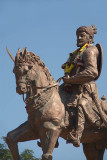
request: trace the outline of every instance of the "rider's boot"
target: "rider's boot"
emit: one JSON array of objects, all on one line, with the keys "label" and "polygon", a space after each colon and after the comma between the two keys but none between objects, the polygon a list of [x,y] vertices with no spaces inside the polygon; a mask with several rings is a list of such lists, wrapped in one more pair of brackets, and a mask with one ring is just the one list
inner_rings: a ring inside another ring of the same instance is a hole
[{"label": "rider's boot", "polygon": [[71,132],[69,133],[67,139],[67,143],[72,143],[75,147],[79,147],[80,146],[80,142],[84,128],[85,119],[84,115],[83,110],[80,105],[79,107],[78,105],[78,118],[77,127],[77,131],[75,133]]}]

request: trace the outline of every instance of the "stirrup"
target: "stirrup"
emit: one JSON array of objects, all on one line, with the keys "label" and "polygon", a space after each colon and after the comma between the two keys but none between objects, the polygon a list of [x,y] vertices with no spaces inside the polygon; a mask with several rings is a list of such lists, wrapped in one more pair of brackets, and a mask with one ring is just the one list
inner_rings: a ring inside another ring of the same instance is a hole
[{"label": "stirrup", "polygon": [[70,133],[67,138],[66,144],[67,143],[71,143],[76,147],[80,147],[80,142],[79,138],[74,136]]}]

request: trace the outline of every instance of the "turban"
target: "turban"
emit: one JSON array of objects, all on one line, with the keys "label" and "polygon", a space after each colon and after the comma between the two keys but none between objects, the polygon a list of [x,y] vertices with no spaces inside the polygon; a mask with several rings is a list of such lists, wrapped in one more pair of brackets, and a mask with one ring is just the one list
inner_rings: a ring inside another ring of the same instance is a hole
[{"label": "turban", "polygon": [[77,29],[76,33],[81,32],[85,32],[91,36],[94,37],[94,34],[98,33],[97,32],[97,28],[93,25],[90,27],[86,26],[82,26]]}]

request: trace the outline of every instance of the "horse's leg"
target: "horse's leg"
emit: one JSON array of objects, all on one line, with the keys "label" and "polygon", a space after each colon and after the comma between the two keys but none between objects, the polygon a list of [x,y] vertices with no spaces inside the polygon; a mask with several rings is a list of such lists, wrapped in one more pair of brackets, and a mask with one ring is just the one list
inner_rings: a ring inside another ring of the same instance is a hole
[{"label": "horse's leg", "polygon": [[91,144],[83,144],[83,148],[85,156],[86,156],[87,160],[103,160],[103,157],[105,149],[103,148],[97,149],[99,148],[97,148],[95,143]]},{"label": "horse's leg", "polygon": [[6,141],[11,152],[14,160],[20,160],[18,149],[18,147],[17,143],[19,142],[23,142],[25,141],[37,139],[37,137],[30,126],[27,120],[25,123],[24,123],[14,130],[8,133],[7,136]]},{"label": "horse's leg", "polygon": [[54,125],[50,122],[45,122],[41,128],[40,131],[40,137],[42,149],[43,151],[42,160],[52,160],[52,153],[55,146],[57,140],[59,136],[61,129],[60,131],[59,126],[56,126]]}]

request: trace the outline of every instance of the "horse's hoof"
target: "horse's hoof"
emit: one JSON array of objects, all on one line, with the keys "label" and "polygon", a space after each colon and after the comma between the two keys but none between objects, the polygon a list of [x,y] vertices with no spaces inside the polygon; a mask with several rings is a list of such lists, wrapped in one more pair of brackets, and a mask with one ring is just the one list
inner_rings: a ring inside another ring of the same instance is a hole
[{"label": "horse's hoof", "polygon": [[47,153],[48,154],[43,154],[42,156],[42,160],[52,160],[52,155]]}]

